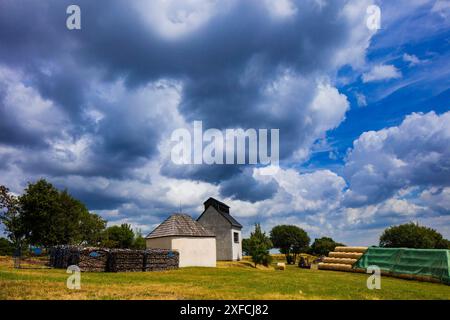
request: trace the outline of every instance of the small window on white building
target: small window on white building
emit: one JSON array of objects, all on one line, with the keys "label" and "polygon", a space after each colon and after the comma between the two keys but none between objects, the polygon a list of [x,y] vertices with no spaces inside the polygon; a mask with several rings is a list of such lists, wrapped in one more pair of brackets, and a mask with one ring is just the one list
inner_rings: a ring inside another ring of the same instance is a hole
[{"label": "small window on white building", "polygon": [[239,243],[239,233],[238,232],[234,232],[233,236],[234,234],[234,243]]}]

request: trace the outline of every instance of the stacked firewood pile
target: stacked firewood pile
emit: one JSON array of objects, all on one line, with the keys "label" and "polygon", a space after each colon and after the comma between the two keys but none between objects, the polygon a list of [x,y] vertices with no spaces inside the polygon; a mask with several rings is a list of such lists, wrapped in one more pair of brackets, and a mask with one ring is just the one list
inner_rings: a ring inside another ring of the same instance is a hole
[{"label": "stacked firewood pile", "polygon": [[108,267],[110,256],[110,250],[106,249],[92,248],[80,248],[77,252],[76,259],[73,259],[73,264],[78,265],[82,272],[101,272],[108,271]]},{"label": "stacked firewood pile", "polygon": [[160,249],[145,249],[144,264],[144,271],[160,271],[177,269],[179,265],[179,253],[176,251]]},{"label": "stacked firewood pile", "polygon": [[71,265],[77,265],[82,272],[129,272],[152,271],[159,271],[177,269],[179,265],[179,253],[175,251],[159,249],[138,250],[120,249],[85,248],[73,246],[57,246],[49,249],[49,267],[64,269]]},{"label": "stacked firewood pile", "polygon": [[49,249],[49,266],[55,268],[62,268],[64,269],[71,265],[78,265],[82,271],[98,272],[106,270],[107,262],[109,257],[108,250],[95,248],[85,248],[74,246],[57,246]]},{"label": "stacked firewood pile", "polygon": [[71,246],[57,246],[49,250],[49,266],[55,268],[62,268],[64,269],[71,265],[77,264],[77,257],[79,250],[79,248]]},{"label": "stacked firewood pile", "polygon": [[113,272],[130,272],[143,271],[144,263],[144,251],[142,250],[115,249],[110,251],[110,254],[108,264],[108,271]]}]

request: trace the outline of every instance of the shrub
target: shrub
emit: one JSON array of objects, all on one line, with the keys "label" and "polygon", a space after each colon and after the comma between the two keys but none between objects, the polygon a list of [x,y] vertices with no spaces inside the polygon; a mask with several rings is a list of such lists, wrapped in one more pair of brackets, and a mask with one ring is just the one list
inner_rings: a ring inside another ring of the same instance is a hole
[{"label": "shrub", "polygon": [[270,240],[262,230],[259,224],[255,224],[255,231],[251,233],[251,235],[248,241],[248,247],[249,253],[252,258],[252,260],[255,264],[255,268],[259,263],[265,266],[269,266],[272,261],[272,257],[270,255],[269,251],[272,247],[272,243]]}]

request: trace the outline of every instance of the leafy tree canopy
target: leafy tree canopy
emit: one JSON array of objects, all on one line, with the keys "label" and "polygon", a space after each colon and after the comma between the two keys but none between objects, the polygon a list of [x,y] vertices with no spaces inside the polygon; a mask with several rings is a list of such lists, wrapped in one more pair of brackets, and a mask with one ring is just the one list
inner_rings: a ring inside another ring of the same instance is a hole
[{"label": "leafy tree canopy", "polygon": [[20,215],[21,211],[20,203],[18,198],[12,194],[8,188],[0,184],[0,222],[5,226],[5,230],[9,238],[13,243],[15,245],[19,247],[25,238],[25,232]]},{"label": "leafy tree canopy", "polygon": [[8,239],[2,238],[0,238],[0,256],[10,256],[12,255],[14,251],[14,247],[12,241],[11,243]]},{"label": "leafy tree canopy", "polygon": [[136,230],[135,234],[132,247],[135,249],[142,250],[146,248],[146,241],[142,234],[140,230]]},{"label": "leafy tree canopy", "polygon": [[401,248],[399,247],[422,249],[449,249],[449,241],[443,238],[443,236],[434,229],[429,228],[412,223],[389,227],[384,231],[380,238],[380,246],[390,248]]},{"label": "leafy tree canopy", "polygon": [[324,256],[326,256],[338,246],[344,246],[343,244],[335,242],[332,238],[324,237],[316,239],[315,239],[313,243],[310,248],[309,253],[313,255]]},{"label": "leafy tree canopy", "polygon": [[23,194],[18,197],[12,196],[6,187],[0,185],[1,220],[9,237],[16,246],[25,242],[31,245],[43,246],[48,247],[63,244],[80,244],[97,245],[101,238],[101,234],[106,225],[105,221],[97,215],[90,213],[83,203],[71,196],[67,190],[60,191],[43,178],[35,183],[29,183]]},{"label": "leafy tree canopy", "polygon": [[273,228],[270,233],[270,238],[275,248],[279,249],[281,253],[285,254],[289,264],[291,262],[295,264],[297,255],[302,252],[306,252],[310,243],[310,239],[307,233],[302,229],[296,226],[290,225],[280,225]]},{"label": "leafy tree canopy", "polygon": [[104,233],[104,237],[103,246],[111,248],[130,248],[133,246],[134,238],[134,233],[129,224],[123,224],[119,226],[112,226],[107,228]]}]

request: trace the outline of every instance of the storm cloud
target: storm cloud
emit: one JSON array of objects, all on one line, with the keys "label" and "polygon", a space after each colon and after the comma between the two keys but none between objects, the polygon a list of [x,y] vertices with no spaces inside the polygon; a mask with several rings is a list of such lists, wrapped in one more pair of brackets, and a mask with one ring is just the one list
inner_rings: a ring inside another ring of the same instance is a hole
[{"label": "storm cloud", "polygon": [[[112,223],[130,223],[147,231],[173,211],[181,210],[196,215],[202,211],[202,202],[211,196],[224,200],[247,227],[261,220],[266,228],[280,222],[296,224],[317,235],[344,235],[347,230],[374,229],[412,217],[438,218],[448,211],[449,165],[449,113],[410,114],[399,125],[385,125],[386,129],[359,133],[349,141],[356,140],[338,169],[310,163],[318,149],[333,149],[327,137],[346,121],[352,102],[339,85],[362,77],[378,64],[369,62],[368,51],[377,32],[366,27],[367,9],[374,1],[258,0],[171,0],[133,1],[5,0],[0,3],[0,182],[19,194],[28,182],[44,177],[60,188],[66,188]],[[189,128],[194,121],[202,121],[204,129],[280,129],[280,171],[272,176],[263,176],[264,167],[245,165],[176,165],[170,160],[171,133],[178,128]],[[65,9],[72,4],[81,6],[82,30],[67,30]],[[364,92],[366,109],[370,108],[371,95]],[[344,68],[352,75],[346,79],[340,76]],[[386,19],[388,26],[395,20],[395,15]]]}]

